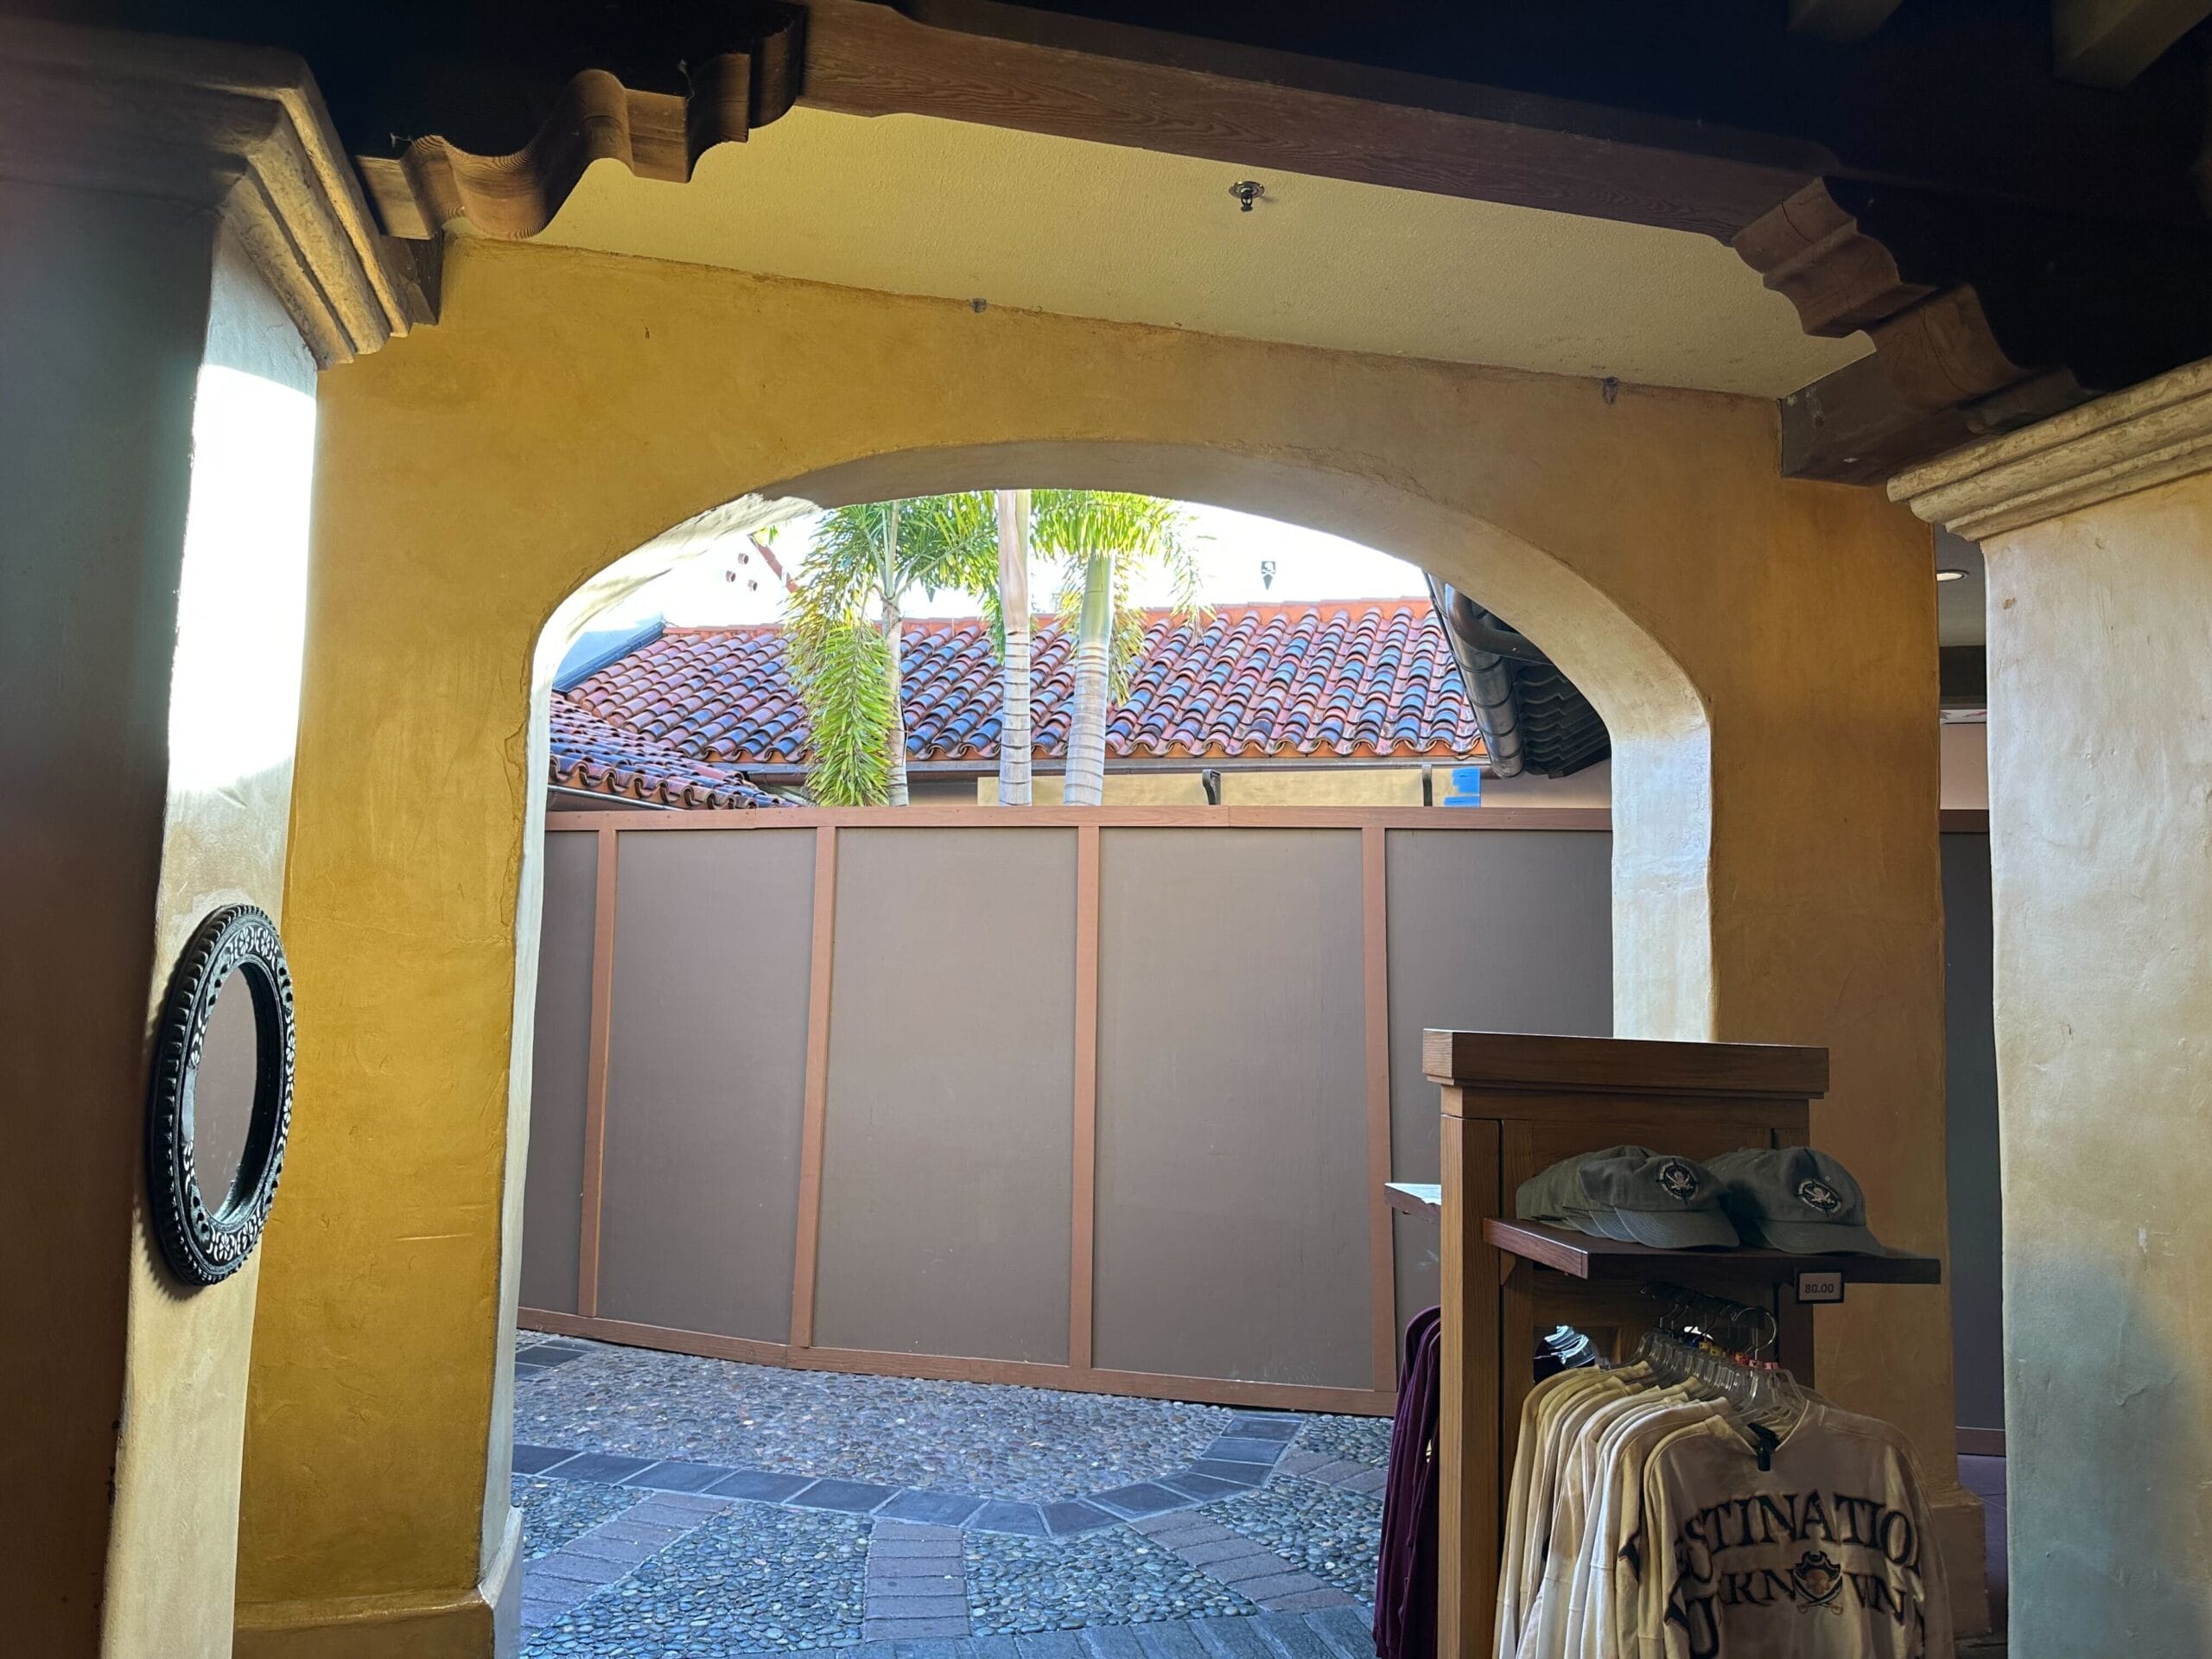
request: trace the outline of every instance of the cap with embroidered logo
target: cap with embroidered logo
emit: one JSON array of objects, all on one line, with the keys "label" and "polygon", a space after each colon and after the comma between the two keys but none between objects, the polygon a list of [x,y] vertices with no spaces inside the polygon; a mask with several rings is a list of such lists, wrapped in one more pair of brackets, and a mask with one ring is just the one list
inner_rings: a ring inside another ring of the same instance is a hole
[{"label": "cap with embroidered logo", "polygon": [[1519,1217],[1547,1221],[1599,1236],[1669,1249],[1736,1246],[1740,1239],[1719,1205],[1719,1184],[1703,1166],[1691,1160],[1637,1146],[1620,1146],[1561,1160],[1521,1186],[1516,1197]]},{"label": "cap with embroidered logo", "polygon": [[1833,1156],[1808,1147],[1732,1151],[1710,1160],[1709,1170],[1721,1186],[1720,1201],[1745,1242],[1794,1254],[1889,1254],[1866,1226],[1864,1193],[1848,1170]]}]

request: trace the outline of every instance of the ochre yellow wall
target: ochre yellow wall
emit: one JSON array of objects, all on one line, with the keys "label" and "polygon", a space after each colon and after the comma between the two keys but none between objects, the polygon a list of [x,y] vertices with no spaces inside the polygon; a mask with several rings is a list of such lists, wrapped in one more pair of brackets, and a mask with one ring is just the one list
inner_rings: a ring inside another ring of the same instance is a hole
[{"label": "ochre yellow wall", "polygon": [[2013,1652],[2028,1659],[2124,1652],[2173,1656],[2212,1652],[2211,1492],[2212,1217],[2202,1192],[2212,1128],[2212,747],[2205,654],[2212,632],[2212,476],[2199,475],[2007,533],[1985,544],[1989,576],[1990,808],[1996,915],[1996,1022],[2004,1178],[2006,1358]]},{"label": "ochre yellow wall", "polygon": [[[248,1451],[239,1593],[245,1604],[463,1597],[490,1567],[505,1483],[502,1261],[518,949],[535,952],[524,865],[543,757],[526,741],[532,645],[555,606],[588,575],[690,514],[747,491],[835,502],[949,488],[1052,484],[1134,488],[1271,514],[1363,541],[1436,569],[1535,637],[1597,702],[1615,736],[1617,1028],[1623,1033],[1827,1044],[1835,1073],[1817,1134],[1861,1175],[1886,1239],[1937,1252],[1945,1245],[1936,640],[1929,531],[1872,493],[1780,480],[1771,404],[1499,372],[1325,352],[880,295],[550,249],[461,241],[449,253],[441,324],[324,378],[313,629],[287,916],[303,1005],[301,1120],[264,1266]],[[1907,1427],[1942,1484],[1951,1445],[1948,1311],[1941,1290],[1855,1291],[1823,1324],[1823,1387]]]}]

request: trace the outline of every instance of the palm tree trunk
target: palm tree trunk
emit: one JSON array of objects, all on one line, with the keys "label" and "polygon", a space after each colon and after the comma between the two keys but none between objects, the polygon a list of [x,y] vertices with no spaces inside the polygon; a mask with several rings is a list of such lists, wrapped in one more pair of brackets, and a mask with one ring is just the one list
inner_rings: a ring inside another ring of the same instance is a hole
[{"label": "palm tree trunk", "polygon": [[996,493],[999,595],[1004,636],[1001,729],[999,741],[999,804],[1003,806],[1032,804],[1031,631],[1028,586],[1028,550],[1031,492],[1023,490]]},{"label": "palm tree trunk", "polygon": [[1064,803],[1072,805],[1102,804],[1107,707],[1110,689],[1109,646],[1113,628],[1114,555],[1109,551],[1092,554],[1087,560],[1075,660],[1074,702],[1064,791]]},{"label": "palm tree trunk", "polygon": [[909,804],[906,725],[904,717],[902,670],[902,619],[896,572],[896,557],[899,512],[895,501],[888,508],[881,582],[884,633],[887,641],[890,699],[890,719],[888,736],[888,804],[903,807]]}]

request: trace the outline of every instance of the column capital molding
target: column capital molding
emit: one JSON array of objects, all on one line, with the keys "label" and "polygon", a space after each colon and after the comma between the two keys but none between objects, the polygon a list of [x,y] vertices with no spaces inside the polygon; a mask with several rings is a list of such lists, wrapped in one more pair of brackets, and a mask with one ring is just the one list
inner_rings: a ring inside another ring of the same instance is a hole
[{"label": "column capital molding", "polygon": [[1906,503],[1917,516],[1976,542],[2171,480],[2212,471],[2212,359],[2206,359],[2044,420],[2036,425],[1964,448],[1894,476],[1888,486],[1891,499]]},{"label": "column capital molding", "polygon": [[20,20],[0,20],[0,176],[54,187],[151,197],[215,213],[273,285],[319,365],[327,368],[376,349],[431,315],[417,264],[380,232],[305,62],[284,51]]}]

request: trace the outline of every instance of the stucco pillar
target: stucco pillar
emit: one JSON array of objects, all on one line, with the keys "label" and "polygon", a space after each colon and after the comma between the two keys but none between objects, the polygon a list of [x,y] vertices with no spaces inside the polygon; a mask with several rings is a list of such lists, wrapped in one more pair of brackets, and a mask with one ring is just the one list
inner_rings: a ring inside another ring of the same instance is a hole
[{"label": "stucco pillar", "polygon": [[2205,1294],[2212,1226],[2202,1185],[2212,1139],[2212,362],[2206,361],[1904,474],[1891,489],[1923,517],[1981,543],[1987,563],[1991,835],[1995,914],[1995,1015],[2004,1181],[2006,1411],[2013,1654],[2023,1659],[2114,1653],[2177,1657],[2211,1652],[2212,1453],[2212,1304]]},{"label": "stucco pillar", "polygon": [[189,1288],[169,1273],[142,1220],[150,1020],[181,946],[210,909],[243,899],[281,917],[304,613],[317,353],[331,324],[296,244],[314,233],[314,194],[267,148],[298,137],[265,55],[209,53],[126,37],[11,23],[0,34],[0,695],[9,715],[0,725],[0,845],[8,866],[8,949],[0,954],[0,1158],[10,1202],[10,1288],[0,1350],[0,1602],[10,1653],[224,1659],[232,1652],[238,1481],[258,1262],[217,1285]]}]

